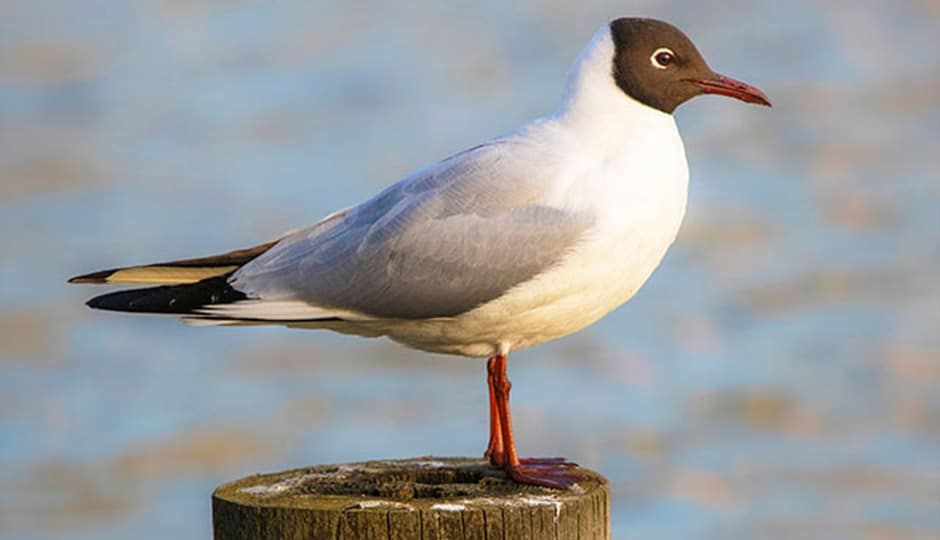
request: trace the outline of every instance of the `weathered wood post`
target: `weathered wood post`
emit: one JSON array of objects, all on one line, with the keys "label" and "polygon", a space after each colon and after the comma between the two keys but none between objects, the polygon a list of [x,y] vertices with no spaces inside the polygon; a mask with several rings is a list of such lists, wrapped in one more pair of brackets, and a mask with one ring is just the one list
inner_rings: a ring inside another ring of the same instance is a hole
[{"label": "weathered wood post", "polygon": [[216,540],[318,539],[343,540],[435,540],[454,539],[608,540],[609,536],[609,484],[601,475],[585,469],[576,469],[586,477],[572,489],[565,491],[518,485],[482,459],[428,457],[393,461],[377,461],[313,467],[272,474],[251,476],[219,487],[213,495],[213,527]]}]

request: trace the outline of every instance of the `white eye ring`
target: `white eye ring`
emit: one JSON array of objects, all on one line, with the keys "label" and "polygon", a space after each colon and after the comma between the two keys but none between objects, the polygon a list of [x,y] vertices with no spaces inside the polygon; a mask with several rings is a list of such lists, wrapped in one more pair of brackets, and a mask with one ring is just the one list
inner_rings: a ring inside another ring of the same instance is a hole
[{"label": "white eye ring", "polygon": [[[663,47],[654,51],[650,57],[650,61],[653,66],[658,69],[667,69],[675,61],[676,55],[672,50],[668,48]],[[658,59],[659,56],[664,53],[669,55],[671,57],[669,61],[665,64],[660,63]]]}]

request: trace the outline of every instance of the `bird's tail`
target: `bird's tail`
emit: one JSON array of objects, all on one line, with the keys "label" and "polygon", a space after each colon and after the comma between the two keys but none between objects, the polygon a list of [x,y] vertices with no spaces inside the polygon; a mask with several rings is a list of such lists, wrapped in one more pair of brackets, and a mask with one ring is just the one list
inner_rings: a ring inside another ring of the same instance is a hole
[{"label": "bird's tail", "polygon": [[213,305],[233,303],[246,299],[246,295],[230,286],[227,279],[235,270],[271,248],[276,241],[258,246],[214,256],[105,270],[70,278],[69,283],[107,284],[112,283],[141,283],[164,284],[160,286],[120,291],[98,296],[87,302],[88,306],[95,309],[129,312],[182,315],[193,314],[197,309]]}]

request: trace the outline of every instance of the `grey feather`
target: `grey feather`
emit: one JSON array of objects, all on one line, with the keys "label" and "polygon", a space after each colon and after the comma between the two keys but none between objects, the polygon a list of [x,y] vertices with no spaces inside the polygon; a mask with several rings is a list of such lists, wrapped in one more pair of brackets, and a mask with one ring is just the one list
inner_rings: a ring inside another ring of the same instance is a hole
[{"label": "grey feather", "polygon": [[[496,141],[462,152],[394,184],[366,203],[337,213],[311,227],[292,234],[235,273],[231,284],[255,299],[302,300],[318,306],[354,311],[380,317],[411,319],[454,316],[501,296],[505,291],[536,276],[557,263],[582,236],[592,220],[540,203],[550,182],[536,173],[549,173],[552,156],[533,156],[534,148],[511,139]],[[541,164],[533,172],[531,163]]]}]

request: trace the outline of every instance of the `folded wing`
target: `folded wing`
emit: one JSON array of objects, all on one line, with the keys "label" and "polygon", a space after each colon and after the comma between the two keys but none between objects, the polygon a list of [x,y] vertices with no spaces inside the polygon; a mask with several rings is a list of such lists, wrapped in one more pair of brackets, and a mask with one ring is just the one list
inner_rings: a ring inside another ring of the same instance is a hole
[{"label": "folded wing", "polygon": [[371,317],[412,319],[455,316],[498,297],[516,285],[528,281],[558,263],[591,225],[591,219],[543,203],[552,184],[546,176],[554,173],[549,165],[525,154],[533,150],[511,141],[498,141],[466,151],[403,180],[359,206],[333,215],[309,229],[294,233],[235,272],[229,282],[249,297],[265,301],[302,301],[320,309],[359,313]]}]

